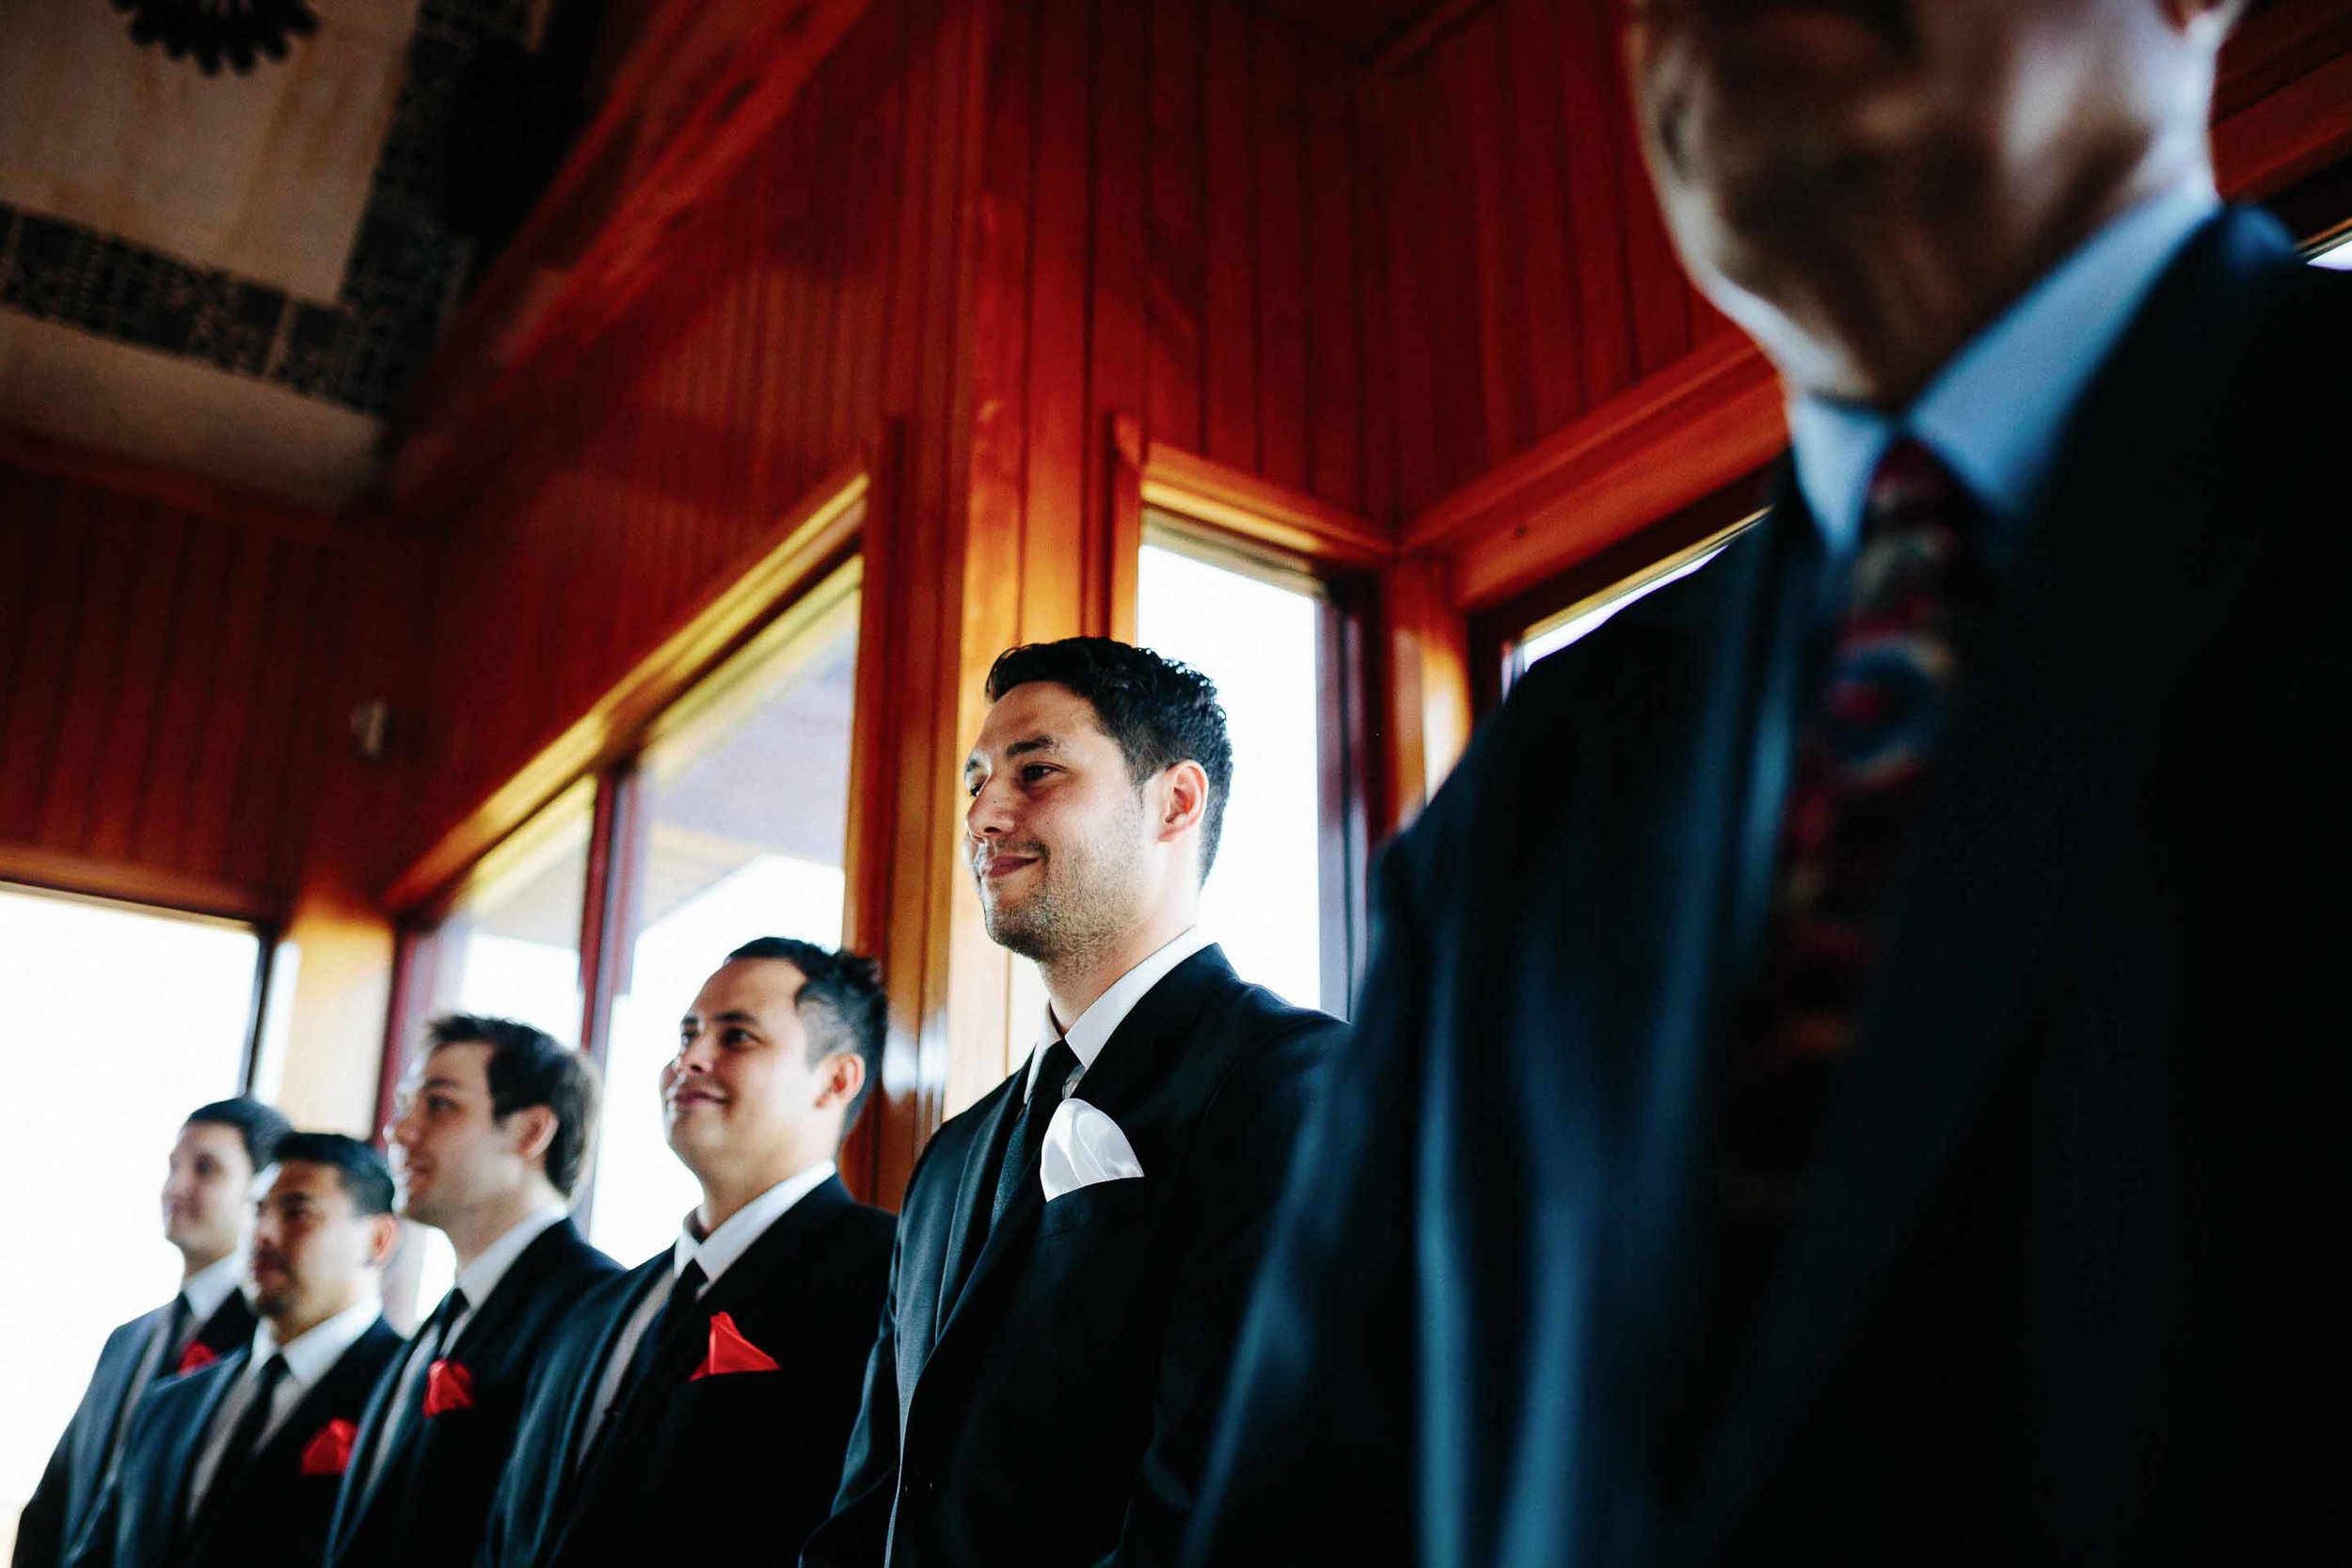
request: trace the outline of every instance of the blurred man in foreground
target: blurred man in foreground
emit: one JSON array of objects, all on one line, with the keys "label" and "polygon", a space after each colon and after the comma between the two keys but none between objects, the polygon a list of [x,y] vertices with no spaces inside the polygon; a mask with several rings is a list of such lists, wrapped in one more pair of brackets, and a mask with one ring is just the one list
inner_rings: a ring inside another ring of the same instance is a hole
[{"label": "blurred man in foreground", "polygon": [[1529,675],[1385,865],[1362,1027],[1312,1125],[1252,1321],[1192,1545],[1199,1563],[1409,1559],[1452,1564],[2280,1560],[2332,1491],[2307,1390],[2342,1369],[2328,1243],[2345,1212],[2340,962],[2347,827],[2328,738],[2346,708],[2343,432],[2351,426],[2352,279],[2306,268],[2269,218],[2217,203],[2205,124],[2231,0],[1649,0],[1633,8],[1628,49],[1653,178],[1692,275],[1778,363],[1789,399],[1794,461],[1768,522]]},{"label": "blurred man in foreground", "polygon": [[889,1214],[852,1201],[835,1171],[835,1154],[879,1069],[886,1020],[878,967],[869,958],[771,936],[739,946],[706,982],[682,1017],[678,1051],[660,1077],[669,1144],[704,1193],[675,1244],[581,1300],[541,1359],[485,1544],[485,1568],[663,1562],[682,1550],[712,1562],[789,1565],[826,1508],[857,1406],[859,1377],[884,1289],[893,1225]]},{"label": "blurred man in foreground", "polygon": [[142,1394],[158,1380],[203,1366],[250,1339],[257,1320],[241,1291],[256,1175],[272,1161],[277,1143],[289,1129],[282,1116],[259,1101],[242,1098],[204,1105],[187,1117],[169,1156],[161,1206],[166,1238],[183,1258],[182,1285],[173,1301],[113,1330],[103,1349],[91,1382],[21,1517],[12,1557],[13,1568],[56,1568],[65,1560],[96,1506],[132,1413]]},{"label": "blurred man in foreground", "polygon": [[526,1385],[548,1336],[588,1290],[620,1273],[617,1264],[583,1241],[566,1212],[593,1141],[596,1106],[595,1069],[537,1028],[513,1020],[456,1014],[431,1022],[427,1047],[387,1130],[405,1217],[443,1231],[455,1250],[456,1278],[370,1400],[330,1531],[326,1568],[400,1568],[406,1564],[471,1562],[515,1437]]},{"label": "blurred man in foreground", "polygon": [[373,1148],[340,1134],[294,1132],[281,1139],[259,1206],[249,1272],[251,1299],[261,1321],[249,1345],[151,1389],[133,1417],[114,1480],[77,1550],[75,1568],[316,1568],[340,1484],[353,1455],[358,1417],[379,1375],[399,1351],[401,1338],[379,1315],[379,1275],[396,1238],[390,1171]]}]

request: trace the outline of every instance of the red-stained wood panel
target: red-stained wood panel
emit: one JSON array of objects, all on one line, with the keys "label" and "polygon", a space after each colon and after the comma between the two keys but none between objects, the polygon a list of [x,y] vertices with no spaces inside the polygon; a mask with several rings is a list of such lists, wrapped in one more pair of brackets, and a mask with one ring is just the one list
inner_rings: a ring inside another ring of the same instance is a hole
[{"label": "red-stained wood panel", "polygon": [[1150,219],[1145,293],[1149,338],[1148,391],[1142,413],[1157,437],[1193,451],[1204,450],[1201,309],[1206,296],[1207,252],[1203,215],[1207,189],[1204,8],[1201,0],[1157,0],[1148,8],[1150,90],[1148,202]]},{"label": "red-stained wood panel", "polygon": [[1252,190],[1256,176],[1252,139],[1252,16],[1221,0],[1208,7],[1205,60],[1205,206],[1206,287],[1200,312],[1205,347],[1203,430],[1204,454],[1234,467],[1254,468],[1258,459],[1257,403],[1258,397]]},{"label": "red-stained wood panel", "polygon": [[[269,916],[287,906],[305,851],[300,778],[322,733],[322,701],[335,666],[315,642],[329,615],[313,592],[343,547],[325,527],[291,529],[274,513],[239,524],[208,500],[203,511],[78,477],[0,467],[0,864],[17,863],[39,880]],[[278,562],[311,585],[279,597]]]},{"label": "red-stained wood panel", "polygon": [[1262,476],[1301,490],[1308,484],[1307,437],[1308,398],[1303,203],[1306,160],[1298,40],[1286,25],[1261,15],[1252,27],[1251,129],[1254,156],[1251,184],[1252,241],[1248,254],[1256,275],[1256,374],[1258,449],[1252,469]]},{"label": "red-stained wood panel", "polygon": [[1361,406],[1366,389],[1361,358],[1361,318],[1364,309],[1363,258],[1355,239],[1355,150],[1350,77],[1337,59],[1310,53],[1305,64],[1306,141],[1301,239],[1307,291],[1306,383],[1309,388],[1308,468],[1302,487],[1353,512],[1363,509]]}]

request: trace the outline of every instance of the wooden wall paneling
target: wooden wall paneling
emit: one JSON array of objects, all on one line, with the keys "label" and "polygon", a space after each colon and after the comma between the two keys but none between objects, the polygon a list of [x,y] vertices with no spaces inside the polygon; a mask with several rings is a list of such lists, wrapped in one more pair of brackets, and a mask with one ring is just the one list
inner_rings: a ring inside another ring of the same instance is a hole
[{"label": "wooden wall paneling", "polygon": [[[1432,336],[1429,375],[1418,384],[1431,401],[1437,467],[1432,486],[1408,498],[1425,502],[1452,474],[1479,471],[1491,462],[1481,319],[1483,309],[1475,180],[1462,163],[1465,120],[1492,113],[1491,105],[1481,103],[1475,53],[1460,41],[1479,36],[1475,23],[1433,53],[1412,78],[1433,120],[1411,131],[1421,149],[1422,182],[1417,188],[1423,205],[1413,216],[1405,242],[1424,260],[1413,328]],[[1452,123],[1450,135],[1432,135],[1432,126]]]},{"label": "wooden wall paneling", "polygon": [[1103,557],[1089,526],[1097,515],[1086,494],[1090,427],[1087,414],[1090,231],[1089,202],[1091,161],[1089,7],[1047,8],[1038,16],[1033,92],[1030,261],[1027,282],[1026,419],[1021,641],[1037,641],[1082,631],[1090,565],[1098,578]]},{"label": "wooden wall paneling", "polygon": [[282,886],[298,852],[307,805],[295,787],[310,736],[306,695],[320,662],[313,645],[315,609],[322,599],[322,552],[278,544],[272,576],[273,587],[249,698],[256,720],[241,751],[235,802],[230,824],[229,864],[271,867],[274,881]]},{"label": "wooden wall paneling", "polygon": [[129,841],[121,857],[146,865],[178,864],[202,737],[208,680],[221,643],[222,615],[240,586],[231,576],[235,559],[235,535],[227,525],[207,521],[195,523],[172,615],[171,654],[158,696],[153,743],[146,763],[146,780]]},{"label": "wooden wall paneling", "polygon": [[1391,210],[1395,201],[1394,157],[1386,145],[1376,112],[1362,107],[1350,114],[1350,132],[1357,174],[1350,234],[1359,286],[1357,315],[1361,355],[1360,396],[1354,419],[1361,433],[1359,510],[1366,515],[1394,528],[1402,517],[1399,420],[1405,396],[1395,345],[1393,299],[1398,284],[1389,245]]},{"label": "wooden wall paneling", "polygon": [[1132,643],[1138,640],[1139,588],[1139,552],[1144,541],[1143,515],[1147,442],[1140,418],[1114,412],[1107,416],[1106,528],[1111,572],[1108,579],[1106,614],[1103,635]]},{"label": "wooden wall paneling", "polygon": [[1564,128],[1559,55],[1559,8],[1550,0],[1506,0],[1489,32],[1502,56],[1502,80],[1506,95],[1508,149],[1502,165],[1510,174],[1501,196],[1518,218],[1511,243],[1524,268],[1524,317],[1511,328],[1524,333],[1528,435],[1560,428],[1584,407],[1575,293],[1561,166]]},{"label": "wooden wall paneling", "polygon": [[34,845],[42,841],[41,809],[59,728],[67,718],[66,697],[75,634],[93,562],[87,530],[69,512],[65,488],[47,480],[17,483],[12,513],[29,519],[26,574],[35,584],[28,613],[11,626],[20,627],[5,723],[0,725],[0,840]]},{"label": "wooden wall paneling", "polygon": [[117,861],[127,858],[139,804],[148,785],[148,767],[158,719],[157,704],[173,637],[180,574],[186,554],[190,519],[167,514],[146,517],[134,549],[134,582],[125,623],[113,629],[116,642],[112,689],[103,709],[82,717],[93,728],[103,722],[103,737],[90,784],[89,820],[82,847],[95,858]]},{"label": "wooden wall paneling", "polygon": [[[1124,0],[1096,0],[1092,8],[1092,155],[1089,201],[1092,215],[1088,322],[1088,407],[1139,411],[1147,400],[1152,342],[1147,317],[1149,290],[1136,285],[1150,275],[1150,136],[1152,8]],[[1116,441],[1109,448],[1089,434],[1083,443],[1089,516],[1104,516],[1106,526],[1086,528],[1080,626],[1090,634],[1118,636],[1123,579],[1132,576],[1132,561],[1123,562],[1116,498]]]},{"label": "wooden wall paneling", "polygon": [[1351,73],[1344,59],[1330,51],[1310,50],[1306,55],[1303,99],[1306,142],[1302,165],[1302,237],[1306,302],[1305,385],[1309,417],[1307,470],[1299,485],[1350,511],[1365,514],[1360,408],[1369,394],[1361,363],[1360,321],[1364,311],[1363,257],[1356,239],[1357,176]]},{"label": "wooden wall paneling", "polygon": [[1298,490],[1307,487],[1309,401],[1303,201],[1306,156],[1299,41],[1294,30],[1261,13],[1252,19],[1250,135],[1255,157],[1249,184],[1252,235],[1248,253],[1254,278],[1258,450],[1250,467],[1271,481]]},{"label": "wooden wall paneling", "polygon": [[1253,278],[1252,191],[1256,177],[1252,123],[1253,19],[1231,0],[1212,0],[1206,14],[1204,237],[1206,278],[1201,311],[1201,334],[1204,347],[1202,451],[1208,457],[1237,467],[1253,468],[1258,459],[1257,314]]},{"label": "wooden wall paneling", "polygon": [[1580,0],[1559,9],[1560,37],[1562,171],[1565,182],[1570,253],[1577,278],[1578,322],[1582,353],[1582,405],[1590,408],[1630,384],[1638,373],[1627,275],[1622,159],[1617,147],[1624,133],[1614,117],[1612,78],[1621,71],[1613,23],[1604,7]]},{"label": "wooden wall paneling", "polygon": [[1198,451],[1206,448],[1203,306],[1207,296],[1208,243],[1204,211],[1209,185],[1204,0],[1154,0],[1146,9],[1150,22],[1148,158],[1149,254],[1144,274],[1149,353],[1147,394],[1141,409],[1150,435]]},{"label": "wooden wall paneling", "polygon": [[1465,29],[1458,54],[1469,83],[1460,119],[1470,167],[1467,187],[1472,214],[1469,233],[1474,245],[1481,401],[1486,434],[1481,466],[1490,466],[1519,451],[1534,436],[1533,354],[1524,350],[1531,327],[1521,187],[1548,184],[1547,170],[1520,165],[1512,153],[1510,130],[1522,116],[1513,92],[1508,58],[1515,42],[1501,24],[1501,11],[1491,7]]},{"label": "wooden wall paneling", "polygon": [[121,634],[130,613],[133,564],[139,541],[138,531],[118,499],[82,491],[62,523],[87,531],[94,557],[86,581],[63,691],[63,708],[53,739],[37,832],[40,843],[77,850],[84,849],[107,706],[113,697]]},{"label": "wooden wall paneling", "polygon": [[[1436,409],[1435,373],[1442,325],[1430,294],[1434,257],[1421,243],[1422,235],[1448,221],[1434,198],[1429,150],[1419,127],[1406,128],[1393,111],[1382,115],[1380,150],[1386,201],[1382,252],[1389,271],[1379,304],[1385,308],[1391,395],[1391,432],[1395,446],[1396,508],[1408,513],[1433,499],[1442,483]],[[1386,110],[1402,100],[1402,86],[1391,86],[1380,93],[1377,103]],[[1444,336],[1445,352],[1461,355],[1461,340]]]}]

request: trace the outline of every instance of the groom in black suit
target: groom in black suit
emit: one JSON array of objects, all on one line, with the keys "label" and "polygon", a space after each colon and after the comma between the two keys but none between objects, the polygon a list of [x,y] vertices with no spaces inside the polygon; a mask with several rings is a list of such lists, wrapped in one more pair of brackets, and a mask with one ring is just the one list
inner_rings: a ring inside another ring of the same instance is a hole
[{"label": "groom in black suit", "polygon": [[454,1014],[432,1021],[425,1053],[402,1089],[396,1115],[386,1130],[405,1218],[441,1230],[455,1250],[456,1278],[369,1400],[330,1530],[325,1568],[402,1568],[410,1563],[469,1563],[480,1545],[487,1513],[515,1438],[526,1385],[548,1337],[588,1291],[620,1274],[617,1264],[584,1241],[566,1212],[594,1135],[597,1086],[593,1066],[542,1031],[512,1019]]},{"label": "groom in black suit", "polygon": [[705,984],[683,1016],[679,1048],[660,1080],[669,1144],[703,1189],[676,1243],[576,1302],[535,1371],[479,1560],[484,1568],[548,1568],[695,1561],[789,1565],[825,1510],[857,1406],[860,1371],[887,1275],[892,1223],[888,1213],[854,1202],[835,1172],[834,1154],[880,1066],[886,1005],[873,960],[791,939],[763,937],[738,948]]},{"label": "groom in black suit", "polygon": [[2332,1243],[2346,1212],[2343,965],[2348,821],[2334,739],[2352,695],[2344,434],[2352,428],[2352,279],[2303,266],[2276,224],[2217,200],[2204,123],[2230,0],[1661,0],[1634,8],[1629,49],[1654,178],[1691,270],[1776,360],[1790,396],[1793,459],[1776,509],[1710,562],[1532,672],[1384,866],[1361,1034],[1316,1111],[1250,1323],[1191,1549],[1193,1562],[1416,1561],[1487,1564],[2293,1561],[2334,1528],[2344,1332]]},{"label": "groom in black suit", "polygon": [[1241,1307],[1311,1073],[1341,1032],[1338,1023],[1240,980],[1196,923],[1200,887],[1213,862],[1232,768],[1222,712],[1206,679],[1147,651],[1096,638],[1009,650],[989,676],[990,710],[966,767],[968,850],[991,936],[1040,964],[1051,1003],[1036,1049],[1006,1082],[939,1131],[913,1174],[860,1418],[833,1515],[807,1546],[806,1568],[1165,1563],[1192,1499]]},{"label": "groom in black suit", "polygon": [[380,1153],[341,1134],[291,1132],[280,1141],[255,1227],[249,1279],[260,1323],[249,1345],[150,1390],[134,1415],[114,1477],[72,1560],[74,1568],[316,1568],[342,1479],[352,1459],[358,1418],[375,1382],[402,1344],[378,1310],[379,1274],[396,1237],[390,1174]]},{"label": "groom in black suit", "polygon": [[200,1106],[183,1123],[168,1159],[162,1206],[166,1238],[183,1258],[183,1286],[173,1301],[115,1329],[105,1342],[92,1379],[21,1517],[12,1555],[13,1568],[60,1568],[96,1506],[136,1401],[156,1382],[216,1360],[249,1340],[257,1321],[242,1291],[255,1178],[268,1165],[288,1124],[276,1110],[247,1097]]}]

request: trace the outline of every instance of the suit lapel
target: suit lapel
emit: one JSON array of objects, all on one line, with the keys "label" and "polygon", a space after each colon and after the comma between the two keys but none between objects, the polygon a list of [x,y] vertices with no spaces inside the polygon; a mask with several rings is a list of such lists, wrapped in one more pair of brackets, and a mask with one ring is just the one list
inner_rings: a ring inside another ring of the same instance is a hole
[{"label": "suit lapel", "polygon": [[340,1497],[328,1534],[330,1561],[346,1550],[382,1487],[376,1482],[376,1472],[381,1469],[387,1481],[398,1465],[377,1465],[375,1449],[389,1437],[386,1431],[406,1366],[406,1355],[396,1355],[370,1396],[359,1419],[352,1464],[359,1472],[353,1483],[345,1487]]},{"label": "suit lapel", "polygon": [[[2246,572],[2245,531],[2212,527],[2229,484],[2203,402],[2143,389],[2237,384],[2229,355],[2255,336],[2238,317],[2249,291],[2232,272],[2270,259],[2238,218],[2224,218],[2191,245],[2088,398],[2066,444],[2070,456],[2010,578],[2005,601],[1968,655],[1971,683],[1907,870],[1889,896],[1894,911],[1879,972],[1862,1004],[1854,1058],[1763,1323],[1756,1376],[1732,1407],[1691,1536],[1692,1560],[1708,1558],[1740,1504],[1765,1481],[1787,1434],[1826,1378],[1838,1345],[1947,1166],[2038,995],[2048,966],[2062,953],[2078,876],[2122,820],[2138,820],[2119,793],[2149,784],[2157,759],[2135,752],[2158,726],[2149,712],[2172,699],[2200,650],[2186,630],[2224,584]],[[2151,534],[2167,518],[2178,532]]]},{"label": "suit lapel", "polygon": [[[1239,983],[1219,950],[1213,945],[1184,960],[1137,1001],[1078,1083],[1079,1096],[1118,1121],[1146,1095],[1163,1084],[1178,1060],[1206,1001],[1219,988]],[[1021,1180],[1004,1212],[987,1234],[961,1291],[938,1323],[933,1345],[943,1344],[952,1325],[971,1312],[1014,1257],[1025,1249],[1045,1202],[1039,1181]],[[1016,1074],[1008,1102],[1016,1101],[1023,1078]],[[964,1187],[975,1185],[972,1164],[967,1160]],[[992,1195],[979,1194],[977,1199],[984,1204]]]},{"label": "suit lapel", "polygon": [[930,1343],[935,1347],[969,1280],[988,1227],[987,1214],[993,1194],[982,1191],[982,1182],[1008,1145],[1024,1102],[1026,1067],[1022,1068],[993,1091],[993,1103],[985,1102],[972,1113],[977,1124],[965,1153],[948,1222],[948,1236],[934,1300]]},{"label": "suit lapel", "polygon": [[[791,1276],[812,1239],[852,1200],[836,1176],[801,1197],[759,1237],[701,1298],[698,1314],[707,1321],[723,1312],[735,1313],[789,1290]],[[596,1494],[597,1480],[641,1428],[655,1418],[662,1401],[687,1381],[707,1355],[707,1337],[687,1335],[663,1349],[638,1386],[613,1412],[612,1431],[568,1494],[569,1514],[562,1526],[565,1536],[586,1512],[580,1504]]]},{"label": "suit lapel", "polygon": [[225,1397],[240,1377],[250,1354],[249,1347],[231,1350],[210,1369],[211,1384],[198,1400],[191,1401],[192,1414],[172,1435],[162,1460],[164,1505],[157,1516],[158,1536],[163,1544],[174,1541],[184,1528],[189,1500],[188,1490],[199,1452]]}]

